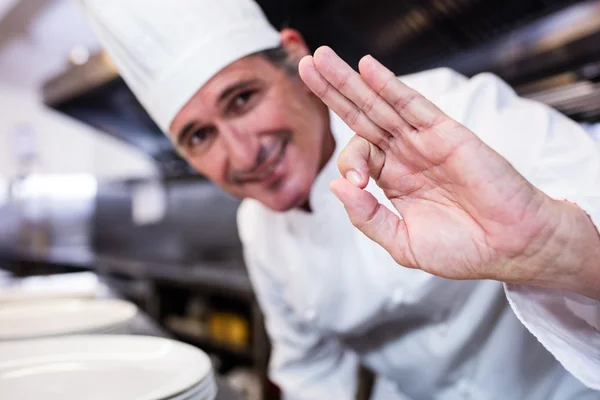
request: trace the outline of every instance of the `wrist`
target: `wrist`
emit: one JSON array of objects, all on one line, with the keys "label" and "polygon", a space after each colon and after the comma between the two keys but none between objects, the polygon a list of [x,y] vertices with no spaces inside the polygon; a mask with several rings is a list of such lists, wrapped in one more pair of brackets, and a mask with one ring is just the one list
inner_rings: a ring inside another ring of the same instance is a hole
[{"label": "wrist", "polygon": [[600,234],[588,214],[577,205],[568,201],[550,200],[549,205],[550,234],[542,250],[536,255],[534,263],[539,267],[541,272],[533,284],[546,287],[560,289],[581,294],[593,298],[600,299]]}]

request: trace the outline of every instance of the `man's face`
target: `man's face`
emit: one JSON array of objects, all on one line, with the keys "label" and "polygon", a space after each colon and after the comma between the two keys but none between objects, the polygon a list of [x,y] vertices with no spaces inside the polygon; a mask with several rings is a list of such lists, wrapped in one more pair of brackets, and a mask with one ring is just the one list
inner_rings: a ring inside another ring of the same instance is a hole
[{"label": "man's face", "polygon": [[257,54],[236,61],[213,77],[188,103],[178,114],[171,125],[170,134],[172,141],[192,167],[230,193],[240,198],[249,197],[258,200],[273,210],[282,211],[303,205],[307,200],[313,182],[326,157],[329,126],[327,109],[311,93],[298,76],[293,76]]}]

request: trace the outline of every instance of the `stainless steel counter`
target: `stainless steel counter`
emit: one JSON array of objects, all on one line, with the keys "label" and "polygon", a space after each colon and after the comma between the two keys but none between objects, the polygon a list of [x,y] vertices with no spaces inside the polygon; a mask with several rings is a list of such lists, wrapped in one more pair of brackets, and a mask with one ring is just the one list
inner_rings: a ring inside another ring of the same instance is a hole
[{"label": "stainless steel counter", "polygon": [[[82,270],[89,270],[105,276],[117,275],[139,280],[163,281],[186,286],[208,286],[227,291],[232,294],[250,299],[254,298],[250,280],[244,266],[236,261],[218,262],[200,262],[193,264],[183,264],[135,260],[95,254],[86,248],[51,248],[43,253],[37,253],[5,249],[0,249],[0,262],[8,263],[7,268],[19,274],[18,265],[27,264],[48,265],[51,269],[63,267]],[[30,273],[26,271],[24,275]]]}]

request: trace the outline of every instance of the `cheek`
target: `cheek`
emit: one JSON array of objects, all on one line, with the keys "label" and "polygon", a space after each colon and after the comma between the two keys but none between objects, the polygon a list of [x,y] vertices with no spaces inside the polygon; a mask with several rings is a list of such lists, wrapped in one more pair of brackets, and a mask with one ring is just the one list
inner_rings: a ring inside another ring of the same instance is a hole
[{"label": "cheek", "polygon": [[306,185],[312,183],[312,182],[318,173],[318,155],[319,149],[315,149],[310,142],[301,142],[289,148],[288,163],[290,175],[300,188],[305,188]]},{"label": "cheek", "polygon": [[200,174],[213,182],[222,188],[226,183],[224,178],[225,176],[225,162],[222,153],[219,149],[213,149],[202,155],[186,158],[186,160],[192,168]]},{"label": "cheek", "polygon": [[288,106],[285,111],[286,117],[294,132],[295,136],[295,141],[307,151],[311,153],[310,155],[318,157],[314,152],[320,152],[320,121],[319,116],[314,113],[314,108],[303,98],[291,98],[286,99]]},{"label": "cheek", "polygon": [[292,128],[286,108],[285,102],[283,100],[279,100],[275,96],[267,97],[250,112],[239,121],[243,125],[249,130],[248,134],[258,134],[271,132],[279,130]]},{"label": "cheek", "polygon": [[216,143],[214,148],[211,148],[209,152],[200,157],[187,158],[187,162],[191,165],[193,169],[225,191],[235,197],[241,198],[246,197],[247,194],[242,187],[229,184],[226,179],[226,155],[224,149],[220,145]]}]

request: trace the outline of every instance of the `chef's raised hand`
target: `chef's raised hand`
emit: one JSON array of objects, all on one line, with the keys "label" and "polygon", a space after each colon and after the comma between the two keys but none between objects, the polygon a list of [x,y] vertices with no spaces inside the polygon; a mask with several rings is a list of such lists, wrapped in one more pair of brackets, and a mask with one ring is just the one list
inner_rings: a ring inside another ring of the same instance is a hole
[{"label": "chef's raised hand", "polygon": [[[352,128],[357,134],[344,150],[337,163],[344,178],[332,182],[331,188],[344,205],[353,224],[369,237],[387,250],[399,264],[451,279],[494,279],[511,283],[526,283],[565,287],[565,283],[558,283],[568,271],[556,270],[548,260],[556,250],[547,247],[557,245],[556,236],[562,221],[556,217],[571,205],[553,200],[537,189],[522,176],[502,157],[486,145],[471,131],[446,115],[427,99],[398,80],[393,73],[369,56],[361,59],[358,74],[327,47],[322,47],[311,57],[305,57],[300,64],[301,77],[311,90]],[[373,178],[400,214],[401,218],[379,203],[365,188],[369,177]]]}]

